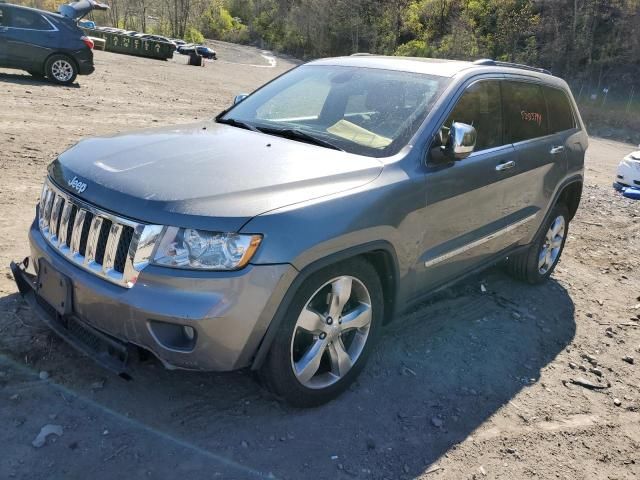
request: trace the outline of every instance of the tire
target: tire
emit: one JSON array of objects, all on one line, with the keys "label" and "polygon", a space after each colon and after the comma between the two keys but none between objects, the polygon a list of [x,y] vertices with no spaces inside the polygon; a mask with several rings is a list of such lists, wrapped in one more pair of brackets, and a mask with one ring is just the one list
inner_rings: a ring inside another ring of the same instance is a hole
[{"label": "tire", "polygon": [[384,304],[382,286],[376,270],[366,260],[357,258],[327,267],[313,274],[303,282],[293,299],[279,327],[278,332],[259,375],[264,385],[278,397],[295,407],[309,407],[321,405],[335,398],[351,384],[363,368],[379,336],[382,324]]},{"label": "tire", "polygon": [[[510,275],[520,280],[533,284],[540,284],[547,280],[553,272],[561,256],[569,230],[569,210],[563,203],[558,203],[553,208],[547,220],[528,250],[520,254],[510,257],[507,261],[507,269]],[[545,255],[545,263],[541,265],[542,251],[546,248],[549,255]],[[549,248],[550,239],[555,243],[556,247]],[[557,230],[557,234],[552,238],[551,233]]]},{"label": "tire", "polygon": [[47,61],[45,67],[46,76],[52,82],[63,85],[71,85],[75,80],[78,73],[78,69],[74,60],[65,55],[56,54],[51,56]]}]

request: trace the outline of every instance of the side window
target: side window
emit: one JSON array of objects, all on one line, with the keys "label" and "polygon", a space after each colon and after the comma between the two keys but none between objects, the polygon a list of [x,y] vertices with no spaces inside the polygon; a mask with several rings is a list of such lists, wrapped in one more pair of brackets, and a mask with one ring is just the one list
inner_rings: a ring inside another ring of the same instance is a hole
[{"label": "side window", "polygon": [[503,145],[502,136],[502,111],[500,89],[498,81],[487,80],[478,82],[467,88],[444,124],[445,129],[449,129],[453,122],[461,122],[471,125],[476,129],[477,135],[475,152]]},{"label": "side window", "polygon": [[505,123],[507,140],[512,143],[544,136],[548,134],[548,125],[547,110],[541,87],[532,83],[505,81],[503,85],[503,95],[505,110]]},{"label": "side window", "polygon": [[544,94],[546,98],[549,115],[549,123],[550,133],[555,133],[573,129],[576,125],[572,109],[566,94],[562,90],[550,87],[543,87]]},{"label": "side window", "polygon": [[0,26],[7,26],[8,19],[8,15],[0,5]]},{"label": "side window", "polygon": [[52,26],[45,20],[43,16],[35,12],[21,9],[14,9],[11,19],[10,26],[14,28],[30,29],[35,30],[52,30]]}]

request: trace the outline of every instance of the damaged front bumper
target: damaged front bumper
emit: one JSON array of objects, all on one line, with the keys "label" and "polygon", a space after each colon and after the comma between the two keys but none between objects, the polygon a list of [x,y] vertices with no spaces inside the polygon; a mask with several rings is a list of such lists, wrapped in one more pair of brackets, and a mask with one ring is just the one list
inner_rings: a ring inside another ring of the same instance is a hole
[{"label": "damaged front bumper", "polygon": [[92,358],[100,365],[123,377],[128,378],[126,367],[132,348],[132,346],[105,334],[83,322],[72,314],[62,314],[42,299],[37,292],[39,287],[38,276],[27,272],[29,260],[27,257],[20,265],[12,261],[10,267],[20,293],[36,315],[59,336],[78,351]]},{"label": "damaged front bumper", "polygon": [[127,360],[141,349],[152,353],[168,368],[209,371],[229,371],[249,366],[276,310],[297,272],[291,265],[250,265],[238,272],[200,272],[149,266],[142,271],[134,287],[125,289],[75,265],[48,244],[33,221],[29,233],[31,256],[20,264],[12,263],[11,269],[20,292],[36,314],[56,333],[71,345],[103,366],[121,375],[127,375]]}]

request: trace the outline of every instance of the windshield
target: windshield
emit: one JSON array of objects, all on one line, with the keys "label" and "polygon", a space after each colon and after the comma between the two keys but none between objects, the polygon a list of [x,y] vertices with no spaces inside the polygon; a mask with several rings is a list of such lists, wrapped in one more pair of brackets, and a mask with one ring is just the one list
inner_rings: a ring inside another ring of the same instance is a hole
[{"label": "windshield", "polygon": [[317,65],[304,65],[282,76],[255,92],[222,116],[219,120],[237,126],[261,130],[276,135],[280,129],[288,132],[288,138],[293,138],[291,131],[303,132],[296,139],[313,137],[347,152],[377,157],[393,155],[405,146],[450,80],[444,77],[407,72],[367,68]]}]

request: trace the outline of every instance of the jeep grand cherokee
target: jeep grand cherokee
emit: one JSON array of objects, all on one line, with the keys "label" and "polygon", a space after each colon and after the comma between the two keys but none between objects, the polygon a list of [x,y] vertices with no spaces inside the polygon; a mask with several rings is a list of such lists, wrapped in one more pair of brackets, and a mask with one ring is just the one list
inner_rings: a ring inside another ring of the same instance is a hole
[{"label": "jeep grand cherokee", "polygon": [[309,406],[328,401],[344,390],[362,369],[385,323],[429,294],[480,269],[507,259],[510,272],[532,284],[548,279],[559,259],[581,195],[587,134],[567,84],[543,70],[488,60],[467,62],[371,56],[322,59],[296,68],[247,96],[237,96],[235,105],[211,121],[84,140],[64,153],[50,165],[30,232],[31,256],[12,268],[20,291],[51,328],[77,348],[118,373],[125,373],[128,354],[140,348],[153,352],[168,368],[223,371],[249,367],[259,371],[267,387],[293,405]]}]

